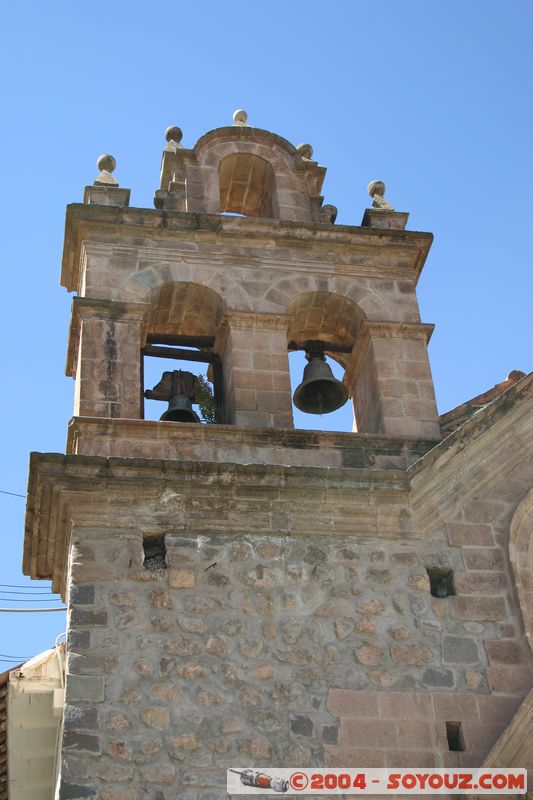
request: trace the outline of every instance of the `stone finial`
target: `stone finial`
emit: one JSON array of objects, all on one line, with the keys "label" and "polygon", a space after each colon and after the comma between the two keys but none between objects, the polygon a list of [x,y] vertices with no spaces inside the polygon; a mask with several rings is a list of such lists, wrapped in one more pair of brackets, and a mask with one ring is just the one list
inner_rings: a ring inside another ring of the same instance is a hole
[{"label": "stone finial", "polygon": [[165,150],[170,151],[174,151],[183,147],[180,143],[183,137],[183,133],[181,129],[177,126],[169,126],[165,132],[165,137],[168,143]]},{"label": "stone finial", "polygon": [[368,193],[373,199],[372,207],[374,208],[391,211],[394,211],[394,207],[384,199],[384,196],[386,189],[384,182],[380,180],[373,180],[368,185],[367,189]]},{"label": "stone finial", "polygon": [[298,152],[301,158],[307,160],[311,160],[313,155],[313,149],[311,145],[307,143],[302,143],[297,145],[296,149]]},{"label": "stone finial", "polygon": [[513,370],[508,373],[508,374],[506,378],[507,381],[511,381],[516,382],[520,380],[526,376],[526,373],[520,370]]},{"label": "stone finial", "polygon": [[328,224],[334,224],[337,216],[338,210],[335,206],[327,204],[322,206],[320,210],[320,222]]},{"label": "stone finial", "polygon": [[233,126],[240,126],[251,127],[247,122],[248,116],[247,112],[243,109],[236,109],[233,114]]},{"label": "stone finial", "polygon": [[116,160],[112,155],[106,154],[101,154],[97,160],[97,166],[99,173],[93,184],[96,185],[101,185],[119,187],[118,181],[117,181],[112,174],[116,167]]}]

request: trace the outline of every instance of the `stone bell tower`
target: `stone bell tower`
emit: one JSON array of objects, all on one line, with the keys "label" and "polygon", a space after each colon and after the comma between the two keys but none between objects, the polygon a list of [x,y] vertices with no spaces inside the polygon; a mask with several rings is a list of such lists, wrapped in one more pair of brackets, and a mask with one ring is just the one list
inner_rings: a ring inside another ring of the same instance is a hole
[{"label": "stone bell tower", "polygon": [[[68,430],[67,455],[32,454],[23,569],[35,578],[50,578],[69,603],[68,666],[59,798],[202,800],[224,797],[227,766],[322,766],[439,766],[480,765],[526,694],[531,664],[508,555],[510,520],[524,494],[520,442],[527,378],[513,387],[505,409],[493,408],[479,428],[469,422],[442,443],[427,350],[432,327],[420,320],[415,290],[433,235],[405,230],[408,215],[389,206],[379,180],[368,186],[373,202],[358,226],[335,225],[336,210],[321,195],[325,172],[306,143],[295,147],[278,135],[252,127],[240,110],[231,126],[211,130],[186,150],[179,127],[168,128],[154,210],[129,206],[130,190],[118,186],[112,156],[99,158],[100,173],[81,203],[68,206],[61,283],[74,294],[66,371],[75,379],[75,409]],[[344,386],[354,405],[354,432],[340,433],[294,430],[288,351],[313,350],[344,367]],[[194,397],[194,380],[172,370],[172,358],[207,363],[218,413],[216,423],[144,420],[144,397]],[[144,358],[160,358],[165,376],[155,389],[143,383]],[[492,439],[498,442],[498,464],[491,468],[483,458]],[[509,469],[514,470],[513,489],[498,483]]]}]

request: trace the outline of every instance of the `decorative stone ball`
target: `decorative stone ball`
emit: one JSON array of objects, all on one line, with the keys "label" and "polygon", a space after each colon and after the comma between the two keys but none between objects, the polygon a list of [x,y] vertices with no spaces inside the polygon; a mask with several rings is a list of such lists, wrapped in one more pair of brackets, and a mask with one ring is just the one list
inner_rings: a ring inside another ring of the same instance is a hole
[{"label": "decorative stone ball", "polygon": [[247,112],[243,109],[238,109],[234,111],[233,116],[233,121],[237,123],[237,122],[245,124],[247,121],[248,117]]},{"label": "decorative stone ball", "polygon": [[384,182],[380,180],[374,180],[369,183],[367,188],[368,194],[372,197],[377,194],[379,196],[383,197],[385,193],[386,189]]},{"label": "decorative stone ball", "polygon": [[166,129],[165,133],[165,137],[168,142],[173,141],[178,143],[182,141],[183,134],[182,130],[177,126],[171,126]]},{"label": "decorative stone ball", "polygon": [[300,143],[296,148],[302,158],[311,159],[313,155],[313,149],[311,145],[307,143]]},{"label": "decorative stone ball", "polygon": [[97,166],[100,171],[106,171],[111,173],[115,170],[116,166],[116,162],[115,158],[111,155],[107,154],[101,154],[97,160]]}]

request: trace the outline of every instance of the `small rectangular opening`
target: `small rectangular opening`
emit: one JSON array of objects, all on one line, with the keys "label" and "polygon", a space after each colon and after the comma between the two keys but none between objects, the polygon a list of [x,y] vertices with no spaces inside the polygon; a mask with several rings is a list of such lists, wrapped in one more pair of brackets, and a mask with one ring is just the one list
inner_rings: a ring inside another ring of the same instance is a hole
[{"label": "small rectangular opening", "polygon": [[150,570],[166,569],[166,548],[164,538],[164,534],[157,534],[153,535],[143,535],[144,568]]},{"label": "small rectangular opening", "polygon": [[448,568],[427,567],[427,572],[430,583],[430,591],[432,596],[438,598],[443,598],[454,595],[456,595],[453,578],[453,570]]},{"label": "small rectangular opening", "polygon": [[454,752],[458,751],[460,752],[465,751],[465,744],[462,730],[462,726],[460,722],[446,721],[446,731],[449,750]]}]

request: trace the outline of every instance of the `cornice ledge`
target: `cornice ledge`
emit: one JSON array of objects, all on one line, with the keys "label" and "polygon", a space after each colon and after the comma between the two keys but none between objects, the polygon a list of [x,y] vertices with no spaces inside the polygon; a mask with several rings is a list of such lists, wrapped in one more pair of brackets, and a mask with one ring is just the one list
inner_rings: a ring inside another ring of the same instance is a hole
[{"label": "cornice ledge", "polygon": [[387,338],[412,339],[421,338],[429,342],[434,331],[435,325],[431,323],[413,322],[375,321],[364,319],[361,325],[361,336],[368,336],[372,338]]},{"label": "cornice ledge", "polygon": [[[389,502],[408,506],[408,483],[405,471],[368,468],[300,467],[204,462],[184,462],[147,459],[32,453],[30,457],[30,469],[25,527],[23,572],[31,577],[52,579],[54,591],[63,591],[64,571],[70,532],[73,527],[107,527],[123,520],[131,527],[131,515],[141,489],[146,501],[159,509],[163,493],[179,485],[218,486],[231,492],[238,485],[241,497],[248,489],[253,497],[256,487],[280,489],[279,502],[290,503],[292,492],[300,493],[312,487],[324,497],[341,490],[354,500],[354,514],[357,503],[367,508],[372,495],[383,492]],[[176,512],[170,509],[158,517],[158,524],[171,528]]]},{"label": "cornice ledge", "polygon": [[231,328],[287,331],[291,320],[291,316],[284,314],[280,314],[245,311],[227,311],[224,322]]},{"label": "cornice ledge", "polygon": [[74,203],[67,206],[61,278],[61,284],[71,291],[77,290],[81,243],[91,230],[103,231],[122,226],[126,229],[131,228],[137,237],[140,229],[152,236],[156,230],[166,235],[179,231],[202,231],[219,233],[230,236],[245,236],[249,239],[268,237],[288,242],[301,241],[303,233],[311,245],[324,240],[328,247],[372,243],[380,249],[399,246],[413,249],[412,270],[417,281],[433,241],[433,234],[428,232],[368,228],[352,225],[335,225],[269,218],[224,216],[220,214],[208,214],[133,207],[121,208],[109,206]]}]

